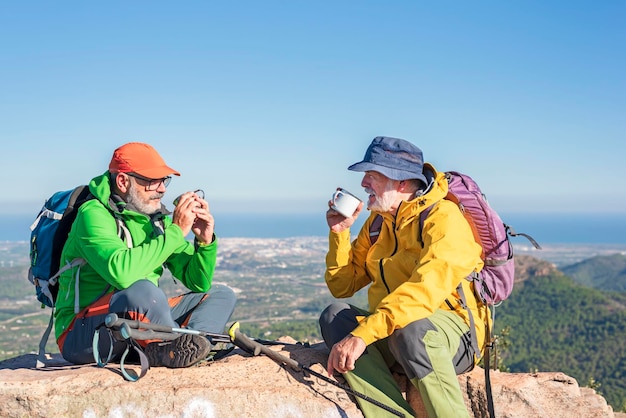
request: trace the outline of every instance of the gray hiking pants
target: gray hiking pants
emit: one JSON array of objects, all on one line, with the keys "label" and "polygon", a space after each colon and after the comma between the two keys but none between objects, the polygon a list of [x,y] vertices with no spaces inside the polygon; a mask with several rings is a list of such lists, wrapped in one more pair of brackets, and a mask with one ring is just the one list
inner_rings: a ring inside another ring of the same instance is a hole
[{"label": "gray hiking pants", "polygon": [[[104,323],[104,319],[108,313],[116,313],[120,317],[145,318],[146,322],[173,327],[180,327],[184,325],[188,328],[217,334],[222,333],[234,310],[236,297],[232,289],[224,285],[213,285],[208,293],[189,293],[168,299],[164,292],[148,280],[142,280],[133,284],[129,288],[117,291],[100,299],[78,315],[68,329],[61,352],[64,359],[75,364],[86,364],[95,362],[92,345],[95,332],[100,332],[98,353],[108,353],[112,342],[105,334],[108,330],[99,327]],[[112,361],[118,361],[126,347],[126,342],[113,342]]]}]

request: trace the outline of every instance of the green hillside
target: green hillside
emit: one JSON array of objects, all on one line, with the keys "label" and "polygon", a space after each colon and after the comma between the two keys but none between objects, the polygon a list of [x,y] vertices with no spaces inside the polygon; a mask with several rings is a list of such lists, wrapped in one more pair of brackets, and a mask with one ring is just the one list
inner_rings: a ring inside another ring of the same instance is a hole
[{"label": "green hillside", "polygon": [[547,275],[528,278],[517,284],[510,298],[497,309],[495,329],[497,334],[504,328],[509,328],[508,345],[502,354],[502,363],[512,372],[561,371],[575,378],[582,387],[592,380],[600,384],[599,390],[615,410],[622,410],[626,404],[626,330],[626,293],[611,293],[585,287],[559,272],[555,271]]},{"label": "green hillside", "polygon": [[562,271],[577,282],[586,286],[604,290],[626,292],[626,255],[617,253],[609,256],[600,256],[587,259],[575,264],[561,268]]}]

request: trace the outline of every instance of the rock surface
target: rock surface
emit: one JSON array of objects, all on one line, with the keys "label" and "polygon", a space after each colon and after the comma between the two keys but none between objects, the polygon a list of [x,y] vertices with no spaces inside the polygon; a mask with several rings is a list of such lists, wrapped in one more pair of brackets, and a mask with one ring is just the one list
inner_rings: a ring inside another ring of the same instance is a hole
[{"label": "rock surface", "polygon": [[[253,357],[237,349],[219,361],[207,362],[185,369],[151,368],[145,377],[136,382],[128,382],[119,374],[119,365],[111,364],[102,369],[94,365],[72,366],[55,356],[45,368],[35,369],[36,355],[27,355],[0,362],[0,416],[5,417],[223,417],[363,417],[354,399],[344,390],[309,374],[285,368],[264,355]],[[515,374],[492,372],[491,379],[496,413],[499,418],[514,417],[616,417],[625,418],[626,414],[614,413],[603,398],[591,389],[580,387],[574,379],[558,372],[550,373]],[[484,387],[484,370],[477,368],[472,372],[458,377],[471,417],[488,417]],[[305,347],[283,339],[284,344],[270,347],[323,375],[327,351],[323,344]],[[422,418],[425,414],[419,394],[401,374],[397,379],[417,413]]]}]

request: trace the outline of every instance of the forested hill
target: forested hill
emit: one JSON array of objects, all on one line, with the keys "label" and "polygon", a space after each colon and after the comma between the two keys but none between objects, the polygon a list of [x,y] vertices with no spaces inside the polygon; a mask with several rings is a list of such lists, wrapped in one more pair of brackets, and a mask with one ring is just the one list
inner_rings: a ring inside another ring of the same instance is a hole
[{"label": "forested hill", "polygon": [[[574,377],[583,386],[591,382],[599,383],[598,391],[602,393],[615,410],[620,411],[626,407],[626,336],[626,292],[612,292],[591,288],[580,284],[548,263],[528,257],[519,257],[517,261],[517,281],[511,297],[496,309],[496,334],[503,334],[502,345],[509,345],[502,348],[502,365],[512,372],[561,371]],[[564,269],[571,272],[589,271],[584,282],[600,286],[607,281],[592,275],[594,271],[605,277],[618,277],[623,268],[619,262],[608,262],[623,257],[603,256],[593,258]]]},{"label": "forested hill", "polygon": [[575,280],[577,282],[586,286],[604,290],[626,292],[626,254],[617,254],[590,258],[569,266],[562,268],[563,273]]}]

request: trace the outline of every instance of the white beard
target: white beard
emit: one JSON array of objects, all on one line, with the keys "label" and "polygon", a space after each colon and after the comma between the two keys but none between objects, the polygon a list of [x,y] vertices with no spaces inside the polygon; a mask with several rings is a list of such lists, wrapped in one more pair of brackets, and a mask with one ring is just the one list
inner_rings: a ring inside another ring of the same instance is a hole
[{"label": "white beard", "polygon": [[[383,190],[382,194],[375,194],[375,201],[371,205],[367,205],[369,210],[383,213],[386,212],[390,212],[397,198],[397,192],[394,188],[394,184],[392,180],[388,180]],[[369,194],[374,194],[374,190],[367,188],[364,190]]]}]

